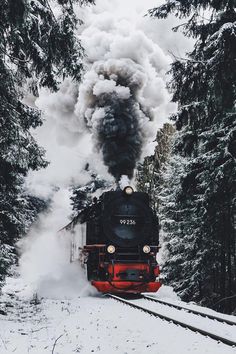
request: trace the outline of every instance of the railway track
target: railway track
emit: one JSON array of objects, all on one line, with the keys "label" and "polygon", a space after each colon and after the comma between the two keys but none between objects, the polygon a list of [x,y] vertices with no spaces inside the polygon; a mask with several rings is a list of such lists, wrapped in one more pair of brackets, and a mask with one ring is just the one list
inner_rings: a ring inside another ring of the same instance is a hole
[{"label": "railway track", "polygon": [[[161,319],[172,323],[182,327],[190,330],[194,332],[199,333],[205,336],[213,339],[219,342],[221,342],[227,345],[235,347],[236,345],[236,341],[220,336],[211,332],[209,332],[203,329],[176,319],[168,315],[163,315],[165,314],[158,312],[160,311],[154,311],[146,307],[141,306],[137,304],[132,301],[125,299],[116,295],[108,294],[108,297],[127,305],[131,307],[144,312]],[[145,295],[143,297],[147,299]],[[154,301],[156,300],[155,298]]]},{"label": "railway track", "polygon": [[182,306],[171,303],[167,301],[157,299],[152,297],[148,295],[142,295],[142,298],[145,299],[171,307],[175,308],[179,310],[183,310],[203,317],[218,321],[218,322],[225,323],[229,325],[236,325],[236,322],[226,319],[220,318],[222,317],[215,316],[201,312]]}]

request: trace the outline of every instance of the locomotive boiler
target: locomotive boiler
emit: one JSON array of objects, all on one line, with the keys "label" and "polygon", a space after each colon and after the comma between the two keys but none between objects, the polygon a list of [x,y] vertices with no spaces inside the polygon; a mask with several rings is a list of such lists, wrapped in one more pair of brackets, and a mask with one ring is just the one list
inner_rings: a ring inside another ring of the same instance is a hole
[{"label": "locomotive boiler", "polygon": [[98,201],[95,199],[93,204],[82,211],[73,222],[85,225],[84,235],[85,243],[82,248],[82,253],[86,256],[85,260],[87,271],[87,278],[96,289],[103,293],[129,293],[156,292],[161,285],[159,278],[159,267],[156,260],[156,256],[159,249],[159,233],[158,220],[150,206],[148,194],[141,192],[135,192],[131,186],[127,186],[123,190],[113,191],[109,191],[102,194]]}]

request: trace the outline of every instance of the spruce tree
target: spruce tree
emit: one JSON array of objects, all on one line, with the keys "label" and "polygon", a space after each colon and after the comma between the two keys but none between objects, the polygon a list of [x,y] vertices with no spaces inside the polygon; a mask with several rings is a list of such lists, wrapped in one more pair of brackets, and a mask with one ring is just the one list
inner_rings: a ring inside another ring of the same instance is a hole
[{"label": "spruce tree", "polygon": [[[26,81],[30,81],[33,93],[37,94],[37,89],[41,86],[56,90],[59,82],[66,76],[71,76],[74,80],[79,80],[81,75],[83,51],[75,33],[78,22],[72,5],[78,1],[68,0],[56,0],[59,14],[56,19],[48,0],[1,0],[0,5],[0,284],[9,270],[9,267],[15,259],[14,243],[26,230],[29,224],[35,218],[34,211],[41,210],[40,202],[26,196],[23,189],[24,178],[29,170],[36,170],[47,165],[43,157],[44,153],[43,149],[38,146],[31,133],[31,129],[38,127],[42,122],[39,112],[23,103],[21,87]],[[89,0],[79,2],[80,4],[94,2]]]},{"label": "spruce tree", "polygon": [[[165,224],[165,231],[168,253],[165,269],[167,279],[185,300],[196,300],[220,310],[228,312],[235,311],[236,290],[235,217],[236,188],[235,184],[236,172],[236,126],[235,102],[236,94],[235,86],[236,78],[235,62],[236,58],[236,14],[234,8],[234,1],[230,0],[217,1],[174,1],[168,0],[165,4],[157,8],[150,10],[150,15],[165,19],[171,12],[180,18],[186,18],[186,22],[181,27],[185,34],[196,38],[196,43],[192,52],[184,59],[176,58],[171,71],[173,79],[170,84],[173,94],[173,101],[178,102],[179,106],[177,113],[172,116],[178,131],[172,153],[185,159],[185,173],[176,187],[179,191],[173,197],[170,210],[163,200],[162,210],[162,219]],[[175,177],[177,163],[173,159],[169,179],[169,185],[164,187],[163,194],[170,190],[172,181]],[[170,226],[163,220],[167,219],[170,212],[173,216],[173,222]],[[203,10],[207,10],[208,19],[204,16]]]},{"label": "spruce tree", "polygon": [[159,208],[159,196],[161,188],[163,184],[163,170],[169,158],[170,153],[172,144],[173,136],[175,129],[173,125],[168,123],[165,123],[162,128],[157,131],[156,140],[157,144],[153,155],[145,157],[143,163],[140,163],[137,170],[136,180],[137,182],[137,189],[144,192],[149,193],[152,207],[157,213]]},{"label": "spruce tree", "polygon": [[[111,188],[111,183],[103,179],[98,175],[89,169],[89,164],[87,164],[85,168],[85,170],[89,172],[90,176],[90,181],[83,185],[78,185],[72,188],[72,195],[71,197],[73,213],[72,217],[76,217],[83,209],[89,206],[93,203],[93,197],[94,199],[96,193],[98,193],[98,197],[105,190]],[[97,192],[100,190],[100,193]]]}]

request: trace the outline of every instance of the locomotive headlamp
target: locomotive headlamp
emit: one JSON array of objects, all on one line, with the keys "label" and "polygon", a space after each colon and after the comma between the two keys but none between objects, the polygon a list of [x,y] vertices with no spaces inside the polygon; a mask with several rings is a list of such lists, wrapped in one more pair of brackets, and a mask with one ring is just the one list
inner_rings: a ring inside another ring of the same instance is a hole
[{"label": "locomotive headlamp", "polygon": [[130,195],[134,192],[133,188],[130,186],[128,186],[124,188],[124,190],[125,194]]},{"label": "locomotive headlamp", "polygon": [[115,246],[111,245],[110,244],[107,248],[107,252],[111,254],[113,254],[115,251]]},{"label": "locomotive headlamp", "polygon": [[147,254],[148,252],[149,254],[151,250],[150,246],[146,245],[144,246],[143,247],[143,252]]}]

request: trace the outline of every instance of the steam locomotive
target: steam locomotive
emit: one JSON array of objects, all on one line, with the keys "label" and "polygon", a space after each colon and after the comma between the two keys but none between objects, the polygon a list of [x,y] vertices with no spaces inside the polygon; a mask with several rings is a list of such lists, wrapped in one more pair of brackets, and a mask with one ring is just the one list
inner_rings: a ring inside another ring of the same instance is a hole
[{"label": "steam locomotive", "polygon": [[104,192],[98,201],[95,197],[93,204],[82,211],[72,223],[84,225],[82,236],[84,239],[84,244],[81,248],[84,257],[87,270],[87,278],[96,289],[103,293],[132,293],[136,294],[144,292],[155,292],[160,288],[161,284],[159,280],[159,267],[156,260],[156,255],[159,249],[159,233],[158,220],[149,204],[149,198],[147,194],[142,192],[135,192],[131,186],[127,186],[122,190]]}]

